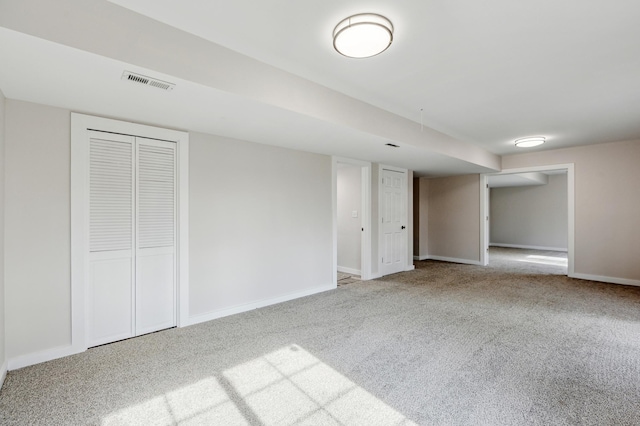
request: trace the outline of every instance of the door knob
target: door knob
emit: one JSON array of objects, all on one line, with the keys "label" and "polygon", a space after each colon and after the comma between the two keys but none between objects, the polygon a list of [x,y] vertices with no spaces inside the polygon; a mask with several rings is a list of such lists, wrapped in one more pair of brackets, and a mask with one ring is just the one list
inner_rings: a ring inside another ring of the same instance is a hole
[{"label": "door knob", "polygon": [[401,226],[401,229],[405,229],[405,226]]}]

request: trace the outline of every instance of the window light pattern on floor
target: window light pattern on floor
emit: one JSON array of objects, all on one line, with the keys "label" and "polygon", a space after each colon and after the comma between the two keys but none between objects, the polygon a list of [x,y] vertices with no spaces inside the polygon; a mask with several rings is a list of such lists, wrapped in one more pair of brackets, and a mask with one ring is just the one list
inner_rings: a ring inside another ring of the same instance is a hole
[{"label": "window light pattern on floor", "polygon": [[130,424],[181,425],[210,424],[241,425],[257,424],[270,425],[292,425],[296,424],[323,425],[416,425],[400,413],[360,387],[297,345],[293,344],[225,371],[220,376],[208,378],[112,414],[103,419],[103,426]]},{"label": "window light pattern on floor", "polygon": [[549,265],[562,266],[567,266],[568,262],[567,258],[547,256],[535,255],[529,255],[524,259],[515,259],[516,261],[521,262],[541,264]]}]

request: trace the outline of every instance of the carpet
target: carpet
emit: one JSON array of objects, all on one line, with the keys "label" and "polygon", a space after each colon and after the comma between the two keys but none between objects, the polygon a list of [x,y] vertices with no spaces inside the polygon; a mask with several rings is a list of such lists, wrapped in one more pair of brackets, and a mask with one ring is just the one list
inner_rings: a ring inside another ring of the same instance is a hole
[{"label": "carpet", "polygon": [[420,260],[414,270],[371,281],[360,281],[323,293],[189,327],[168,330],[95,348],[77,355],[9,372],[0,396],[0,425],[242,424],[257,425],[311,424],[329,425],[640,425],[640,288],[571,279],[559,274],[528,272],[529,267],[484,267]]}]

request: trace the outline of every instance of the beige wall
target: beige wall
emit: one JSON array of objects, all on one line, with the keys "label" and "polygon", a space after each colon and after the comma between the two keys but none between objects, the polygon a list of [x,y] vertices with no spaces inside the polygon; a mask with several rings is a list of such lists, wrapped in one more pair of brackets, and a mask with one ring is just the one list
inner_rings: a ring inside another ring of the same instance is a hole
[{"label": "beige wall", "polygon": [[[361,209],[362,203],[362,172],[360,166],[339,165],[337,171],[337,260],[338,270],[346,268],[355,271],[360,271],[361,267],[361,257],[362,213]],[[357,212],[357,217],[352,217],[352,211]]]},{"label": "beige wall", "polygon": [[490,244],[505,244],[525,247],[533,247],[563,250],[567,250],[568,226],[568,210],[567,173],[548,176],[548,183],[543,185],[493,188],[490,191]]},{"label": "beige wall", "polygon": [[69,345],[71,341],[70,282],[70,114],[68,110],[19,101],[6,100],[5,143],[5,297],[8,302],[6,308],[6,341],[8,358]]},{"label": "beige wall", "polygon": [[428,190],[428,256],[433,257],[449,258],[473,262],[480,262],[480,175],[465,175],[452,177],[429,179]]},{"label": "beige wall", "polygon": [[414,248],[414,255],[420,258],[425,258],[428,254],[428,226],[429,222],[428,209],[429,179],[425,178],[417,178],[413,180],[414,184],[413,193],[413,206],[414,218],[413,222],[414,228],[413,232],[414,240],[413,246]]},{"label": "beige wall", "polygon": [[[5,363],[7,359],[5,351],[6,346],[5,343],[5,290],[4,277],[5,273],[4,254],[4,218],[5,204],[4,199],[5,175],[4,171],[5,167],[5,99],[4,94],[0,90],[0,380],[6,368]],[[0,381],[0,386],[3,384]]]},{"label": "beige wall", "polygon": [[597,276],[633,280],[640,280],[640,170],[640,140],[637,140],[523,154],[504,156],[502,162],[503,169],[519,168],[568,163],[575,163],[575,273]]}]

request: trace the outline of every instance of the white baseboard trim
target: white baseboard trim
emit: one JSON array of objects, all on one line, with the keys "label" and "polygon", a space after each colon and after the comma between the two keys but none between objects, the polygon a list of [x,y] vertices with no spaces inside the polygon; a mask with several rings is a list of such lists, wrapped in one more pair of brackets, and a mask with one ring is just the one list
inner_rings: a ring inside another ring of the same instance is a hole
[{"label": "white baseboard trim", "polygon": [[476,265],[481,265],[481,262],[476,260],[463,259],[459,258],[455,258],[439,256],[430,255],[426,258],[429,260],[445,261],[448,262],[465,264]]},{"label": "white baseboard trim", "polygon": [[349,268],[340,266],[337,266],[337,271],[339,272],[357,275],[361,275],[361,271],[356,269]]},{"label": "white baseboard trim", "polygon": [[595,281],[609,283],[624,285],[636,286],[640,286],[640,280],[636,280],[621,278],[602,276],[593,275],[587,274],[575,273],[569,276],[572,278],[574,278]]},{"label": "white baseboard trim", "polygon": [[420,261],[424,260],[428,260],[429,258],[429,256],[427,255],[415,256],[414,254],[413,259],[416,260]]},{"label": "white baseboard trim", "polygon": [[44,362],[68,356],[83,352],[83,350],[79,350],[70,344],[69,346],[59,347],[20,356],[9,359],[8,364],[8,370],[13,370]]},{"label": "white baseboard trim", "polygon": [[568,252],[567,248],[552,247],[538,246],[523,245],[515,244],[491,243],[489,243],[489,246],[494,247],[516,248],[523,249],[543,250],[548,251]]},{"label": "white baseboard trim", "polygon": [[328,285],[281,296],[273,298],[261,300],[218,310],[189,317],[187,325],[193,325],[248,311],[300,298],[327,291],[336,289],[336,283]]},{"label": "white baseboard trim", "polygon": [[8,362],[5,360],[3,364],[0,368],[0,389],[1,389],[3,385],[6,378],[8,367]]}]

